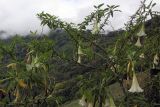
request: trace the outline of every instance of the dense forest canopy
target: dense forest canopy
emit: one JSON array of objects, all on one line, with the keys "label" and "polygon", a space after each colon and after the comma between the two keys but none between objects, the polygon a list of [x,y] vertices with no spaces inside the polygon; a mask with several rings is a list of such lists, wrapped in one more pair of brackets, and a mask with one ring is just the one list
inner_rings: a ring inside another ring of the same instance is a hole
[{"label": "dense forest canopy", "polygon": [[109,23],[109,20],[114,17],[114,13],[121,12],[118,5],[107,5],[101,4],[97,6],[94,6],[95,10],[85,17],[83,21],[79,24],[71,23],[62,20],[56,16],[43,12],[37,14],[42,26],[47,26],[51,29],[48,35],[39,35],[31,30],[30,35],[22,37],[18,35],[4,40],[0,40],[0,106],[5,107],[159,107],[160,105],[160,36],[160,12],[156,11],[151,11],[156,4],[153,1],[146,5],[146,0],[144,0],[136,12],[125,25],[125,29],[113,31],[105,35],[106,27]]}]

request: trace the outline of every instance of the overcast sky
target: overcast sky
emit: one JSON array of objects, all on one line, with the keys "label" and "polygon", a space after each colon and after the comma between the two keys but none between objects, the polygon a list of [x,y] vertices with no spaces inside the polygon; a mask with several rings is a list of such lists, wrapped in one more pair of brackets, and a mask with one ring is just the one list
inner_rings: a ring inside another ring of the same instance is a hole
[{"label": "overcast sky", "polygon": [[[82,21],[84,17],[90,13],[93,9],[93,5],[97,5],[101,3],[110,4],[120,5],[120,8],[118,8],[122,11],[121,13],[117,13],[113,19],[111,20],[112,24],[116,30],[117,29],[123,27],[124,23],[128,21],[129,16],[131,16],[136,10],[140,4],[140,0],[0,0],[0,30],[6,31],[10,34],[26,34],[30,32],[31,29],[33,31],[38,30],[38,33],[41,32],[41,28],[39,19],[37,18],[36,14],[41,12],[44,11],[58,16],[62,19],[67,21],[71,21],[77,23]],[[160,10],[160,0],[153,0],[153,1],[157,3],[155,10]],[[47,28],[45,28],[45,32],[48,32]],[[148,0],[148,2],[151,1],[151,0]]]}]

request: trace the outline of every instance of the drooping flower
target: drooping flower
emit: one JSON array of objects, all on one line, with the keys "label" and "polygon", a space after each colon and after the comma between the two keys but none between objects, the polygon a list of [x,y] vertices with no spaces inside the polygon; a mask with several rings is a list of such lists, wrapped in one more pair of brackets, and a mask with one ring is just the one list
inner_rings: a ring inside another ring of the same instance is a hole
[{"label": "drooping flower", "polygon": [[97,21],[98,20],[94,20],[94,24],[93,29],[91,33],[94,34],[95,34],[99,33],[99,29],[100,31],[99,26],[99,25]]},{"label": "drooping flower", "polygon": [[143,53],[138,56],[141,58],[145,58],[144,53]]},{"label": "drooping flower", "polygon": [[135,72],[133,70],[133,78],[131,88],[127,91],[132,92],[134,93],[135,92],[143,92],[143,90],[139,85]]},{"label": "drooping flower", "polygon": [[140,37],[138,37],[137,42],[136,41],[135,46],[140,47],[142,46],[140,39]]},{"label": "drooping flower", "polygon": [[145,29],[144,28],[144,24],[142,24],[142,25],[139,32],[137,34],[138,37],[146,36]]},{"label": "drooping flower", "polygon": [[82,49],[80,45],[78,47],[78,53],[77,51],[78,57],[77,63],[81,63],[81,56],[85,54],[82,52]]},{"label": "drooping flower", "polygon": [[83,54],[81,46],[79,44],[78,49],[78,55],[82,55]]},{"label": "drooping flower", "polygon": [[79,101],[79,104],[83,107],[87,107],[88,105],[85,99],[86,99],[84,95],[83,96]]},{"label": "drooping flower", "polygon": [[79,54],[78,57],[77,63],[81,63],[81,56]]},{"label": "drooping flower", "polygon": [[159,58],[157,53],[154,57],[153,63],[156,65],[158,65],[159,61]]}]

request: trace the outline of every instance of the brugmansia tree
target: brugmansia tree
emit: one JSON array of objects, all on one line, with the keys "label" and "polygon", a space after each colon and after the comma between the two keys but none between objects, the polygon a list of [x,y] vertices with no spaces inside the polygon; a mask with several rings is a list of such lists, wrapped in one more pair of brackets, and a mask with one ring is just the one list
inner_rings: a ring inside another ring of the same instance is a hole
[{"label": "brugmansia tree", "polygon": [[[108,6],[105,8],[103,8],[104,4],[100,4],[99,6],[93,6],[95,7],[95,11],[90,14],[92,15],[87,16],[83,22],[77,25],[61,21],[58,17],[50,15],[47,13],[41,12],[43,13],[38,14],[39,17],[42,21],[41,25],[48,25],[49,28],[54,29],[60,28],[66,31],[67,34],[68,32],[68,36],[72,39],[74,44],[76,45],[75,50],[77,50],[77,52],[75,52],[75,56],[77,56],[77,59],[74,61],[77,62],[79,64],[84,66],[85,67],[89,67],[88,65],[95,61],[99,58],[103,61],[105,61],[107,58],[107,52],[104,48],[100,46],[98,41],[100,37],[100,33],[103,28],[107,24],[110,17],[113,17],[113,13],[120,10],[116,10],[118,9],[116,8],[120,6],[111,5],[113,6],[106,5]],[[86,84],[83,85],[81,89],[83,93],[84,93],[88,94],[85,96],[89,102],[89,106],[90,105],[96,106],[95,105],[97,101],[99,102],[99,106],[102,106],[105,100],[105,98],[107,95],[107,91],[106,87],[108,83],[109,84],[113,81],[112,78],[104,76],[102,75],[108,75],[110,74],[106,73],[106,64],[104,65],[100,65],[100,67],[92,67],[94,72],[91,72],[91,78],[87,80],[85,80]],[[85,28],[91,24],[93,24],[93,29],[91,33],[90,33],[86,36],[83,34],[85,33],[87,29]],[[98,72],[101,72],[98,74],[104,77],[97,78],[96,76]],[[86,59],[84,58],[88,59],[87,64],[84,64],[83,59]],[[97,52],[99,51],[102,51],[102,53]],[[90,104],[93,103],[95,104]],[[81,104],[84,105],[86,104]]]},{"label": "brugmansia tree", "polygon": [[[58,106],[62,99],[57,94],[55,90],[57,85],[52,71],[56,71],[57,70],[54,64],[54,60],[62,60],[73,68],[80,67],[80,70],[86,70],[81,75],[77,77],[77,82],[78,92],[76,93],[80,99],[79,104],[83,107],[125,107],[136,106],[145,107],[156,106],[160,102],[158,94],[159,91],[155,94],[153,90],[159,90],[160,86],[159,82],[160,76],[158,72],[160,68],[159,58],[160,46],[160,32],[158,20],[158,12],[152,11],[152,9],[156,4],[151,2],[147,5],[144,0],[138,10],[131,18],[129,22],[125,25],[126,27],[122,33],[116,33],[117,35],[114,41],[108,45],[107,43],[103,44],[101,42],[105,32],[105,26],[107,26],[111,17],[113,17],[115,12],[120,12],[117,5],[107,5],[101,4],[97,6],[94,6],[95,10],[85,18],[83,22],[79,24],[70,23],[63,21],[57,17],[43,12],[38,14],[42,26],[47,25],[49,28],[54,30],[59,29],[64,30],[71,42],[73,50],[69,55],[67,52],[68,57],[65,52],[61,53],[55,49],[54,41],[49,39],[47,36],[39,37],[28,42],[24,42],[17,37],[14,41],[6,45],[1,40],[0,49],[0,58],[4,59],[7,54],[10,60],[3,63],[1,65],[7,72],[2,75],[0,83],[1,92],[6,96],[0,103],[4,106],[12,105],[17,106],[28,106],[26,107],[35,106],[50,106],[48,107]],[[23,47],[26,51],[23,57],[18,57],[17,52],[17,47]],[[118,98],[113,91],[118,89],[122,93]],[[146,21],[150,17],[152,20],[151,25],[147,27]],[[36,35],[36,32],[31,32],[32,36]],[[147,77],[148,81],[140,80]],[[92,27],[92,29],[88,31],[87,27]],[[110,88],[116,84],[117,88]],[[151,99],[149,99],[151,95],[156,96]]]},{"label": "brugmansia tree", "polygon": [[[126,24],[126,28],[122,36],[120,36],[115,44],[115,47],[110,46],[110,50],[107,45],[106,47],[100,45],[100,36],[102,35],[103,29],[108,23],[108,19],[113,16],[114,11],[119,11],[115,5],[109,6],[108,4],[106,8],[103,8],[104,4],[100,4],[99,6],[94,6],[96,10],[90,14],[92,15],[87,16],[84,21],[76,26],[76,24],[70,24],[66,22],[61,21],[58,17],[54,16],[48,14],[43,12],[37,15],[42,21],[41,25],[48,25],[52,29],[60,28],[66,31],[70,35],[68,35],[73,41],[76,47],[74,48],[79,51],[75,54],[77,57],[77,62],[85,67],[91,67],[87,65],[92,65],[94,61],[100,60],[99,64],[92,66],[89,74],[86,74],[82,79],[80,87],[83,96],[79,103],[83,106],[87,106],[91,105],[94,107],[97,105],[101,107],[105,104],[105,100],[111,95],[108,92],[109,89],[108,86],[118,81],[123,91],[124,95],[124,104],[121,105],[128,107],[132,105],[136,105],[147,106],[148,104],[145,98],[144,99],[144,94],[131,94],[138,92],[143,92],[143,90],[140,86],[138,82],[137,75],[137,68],[143,69],[145,72],[152,68],[150,66],[153,61],[148,59],[153,59],[153,52],[155,56],[154,58],[153,67],[158,66],[159,59],[159,32],[153,30],[159,28],[157,27],[149,30],[152,35],[148,34],[145,29],[145,22],[148,17],[150,17],[153,19],[157,17],[157,12],[153,12],[152,9],[156,4],[151,2],[146,6],[145,1],[143,1],[140,7],[134,15],[132,16],[130,21]],[[90,26],[90,22],[93,26],[92,31],[86,36],[84,36],[87,26]],[[130,83],[130,77],[132,80],[132,86]],[[127,87],[124,86],[124,81],[127,85]],[[154,50],[150,51],[151,46]],[[140,100],[136,102],[136,98]],[[125,75],[127,80],[125,82]],[[129,90],[129,85],[131,87]],[[129,100],[133,98],[134,100]],[[149,58],[145,58],[148,56]],[[140,61],[145,60],[142,62]],[[154,34],[154,37],[152,36]],[[88,61],[85,60],[88,59]]]}]

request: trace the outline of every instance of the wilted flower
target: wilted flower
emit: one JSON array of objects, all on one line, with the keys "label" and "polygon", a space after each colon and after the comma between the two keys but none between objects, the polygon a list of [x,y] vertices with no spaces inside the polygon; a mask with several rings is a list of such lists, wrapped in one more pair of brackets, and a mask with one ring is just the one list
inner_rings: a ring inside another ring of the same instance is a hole
[{"label": "wilted flower", "polygon": [[8,64],[7,67],[8,68],[16,69],[17,64],[15,63],[10,63],[12,64]]},{"label": "wilted flower", "polygon": [[85,99],[86,99],[84,95],[83,96],[81,99],[80,101],[79,99],[79,104],[83,107],[87,107],[88,105]]},{"label": "wilted flower", "polygon": [[31,55],[28,55],[26,63],[29,64],[32,62],[32,58]]},{"label": "wilted flower", "polygon": [[135,72],[133,72],[133,78],[131,88],[127,91],[132,92],[134,93],[135,92],[143,92],[143,90],[139,85]]},{"label": "wilted flower", "polygon": [[14,102],[17,102],[20,98],[20,93],[18,88],[16,89],[14,94],[16,98],[15,97]]},{"label": "wilted flower", "polygon": [[144,28],[144,24],[142,24],[142,25],[139,32],[137,34],[138,37],[146,36],[146,34]]},{"label": "wilted flower", "polygon": [[127,66],[127,73],[129,73],[132,69],[132,61],[130,59]]},{"label": "wilted flower", "polygon": [[142,46],[140,39],[140,37],[138,37],[138,39],[135,45],[135,46],[140,47]]},{"label": "wilted flower", "polygon": [[18,81],[19,86],[23,88],[27,88],[27,84],[23,81],[25,80],[22,80],[22,79]]},{"label": "wilted flower", "polygon": [[153,63],[156,65],[158,65],[159,61],[159,58],[157,53],[154,57]]},{"label": "wilted flower", "polygon": [[99,26],[97,20],[94,21],[93,31],[92,29],[92,34],[97,34],[99,31]]}]

